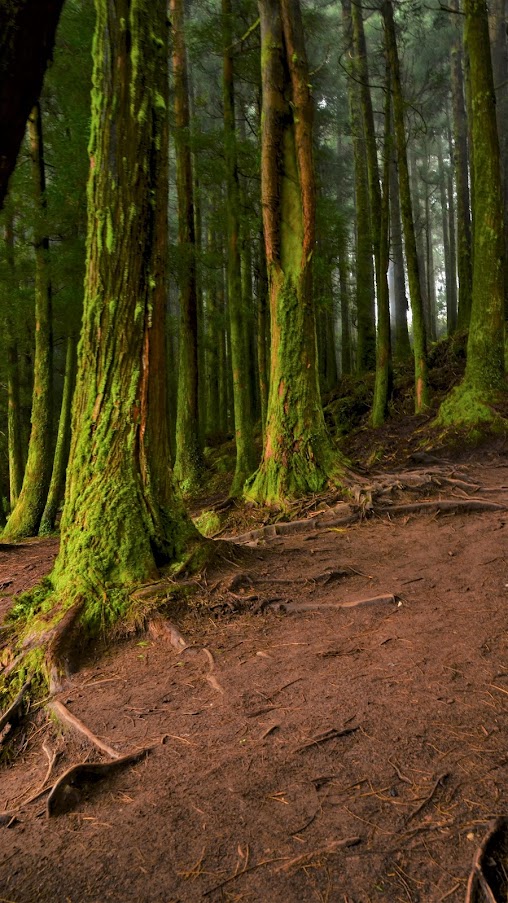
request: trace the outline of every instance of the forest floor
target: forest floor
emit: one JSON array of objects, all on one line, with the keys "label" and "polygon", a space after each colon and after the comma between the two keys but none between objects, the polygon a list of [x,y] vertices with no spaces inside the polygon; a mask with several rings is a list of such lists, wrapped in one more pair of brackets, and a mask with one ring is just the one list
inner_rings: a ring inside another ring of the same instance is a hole
[{"label": "forest floor", "polygon": [[[292,532],[263,531],[243,539],[244,556],[196,582],[189,611],[182,609],[173,619],[190,646],[178,652],[162,637],[139,635],[106,649],[83,665],[60,698],[74,715],[121,754],[151,747],[150,754],[95,783],[69,789],[60,813],[47,818],[46,794],[27,802],[74,763],[101,760],[98,752],[36,711],[15,734],[13,759],[0,767],[0,899],[11,903],[133,901],[241,901],[358,903],[464,901],[473,855],[494,816],[508,815],[508,445],[500,439],[475,451],[421,456],[404,442],[414,429],[410,422],[406,430],[385,428],[383,469],[364,471],[363,481],[379,488],[357,522],[346,524],[346,506],[330,495],[299,511],[300,526]],[[53,538],[0,548],[0,583],[5,613],[13,596],[49,571],[58,543]],[[360,430],[349,446],[350,455],[372,447],[372,435]]]}]

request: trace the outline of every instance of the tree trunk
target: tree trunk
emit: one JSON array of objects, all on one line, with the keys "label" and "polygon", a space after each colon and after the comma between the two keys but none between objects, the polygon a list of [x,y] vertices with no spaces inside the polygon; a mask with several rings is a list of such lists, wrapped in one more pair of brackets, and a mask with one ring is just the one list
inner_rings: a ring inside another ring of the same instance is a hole
[{"label": "tree trunk", "polygon": [[409,289],[413,320],[413,335],[415,370],[415,412],[420,413],[427,409],[429,398],[427,366],[427,343],[416,244],[406,148],[406,137],[404,123],[404,104],[401,85],[399,64],[392,5],[391,0],[383,0],[383,16],[385,31],[386,51],[390,69],[393,94],[394,120],[399,175],[400,197],[409,285]]},{"label": "tree trunk", "polygon": [[64,0],[11,0],[0,4],[0,121],[2,125],[0,132],[0,209],[3,204],[10,176],[14,168],[29,114],[39,97],[42,86],[44,73],[52,52],[58,23]]},{"label": "tree trunk", "polygon": [[72,334],[68,336],[63,392],[56,445],[53,464],[53,470],[46,503],[39,528],[39,535],[45,535],[51,533],[54,528],[58,509],[64,495],[66,471],[69,455],[71,432],[71,408],[76,375],[76,337]]},{"label": "tree trunk", "polygon": [[[18,341],[14,331],[13,314],[9,299],[5,319],[6,357],[8,420],[8,450],[10,511],[12,511],[20,493],[23,479],[23,458],[21,424],[20,391],[20,378],[18,348]],[[14,237],[14,219],[10,203],[6,210],[5,240],[9,282],[8,289],[12,297],[15,291],[16,283],[16,275]]]},{"label": "tree trunk", "polygon": [[[348,91],[354,162],[356,229],[356,297],[357,319],[357,345],[356,368],[358,373],[375,370],[376,349],[374,272],[373,267],[373,247],[371,229],[371,213],[369,189],[369,177],[364,128],[360,101],[359,84],[360,75],[357,54],[353,51],[350,66],[350,77],[348,81]],[[350,0],[343,0],[342,4],[346,38],[352,45],[352,17]],[[372,176],[371,188],[376,177]]]},{"label": "tree trunk", "polygon": [[51,578],[59,617],[72,607],[80,611],[82,632],[93,634],[132,611],[129,586],[155,578],[160,564],[181,560],[199,535],[186,515],[172,487],[167,409],[167,380],[165,346],[167,231],[168,62],[166,0],[98,0],[94,51],[87,257],[83,319],[72,420],[72,437],[61,531],[61,547]]},{"label": "tree trunk", "polygon": [[[462,28],[461,16],[456,15],[454,25],[456,32],[451,55],[451,78],[454,145],[454,164],[457,205],[457,262],[459,289],[458,298],[458,316],[457,325],[459,329],[468,329],[471,311],[472,265],[471,229],[470,214],[468,142],[468,128],[464,96],[464,86]],[[450,7],[458,12],[459,0],[451,0]]]},{"label": "tree trunk", "polygon": [[21,491],[4,532],[5,538],[14,539],[37,535],[45,505],[52,471],[53,422],[53,340],[51,284],[49,270],[49,240],[47,235],[44,154],[40,107],[36,104],[29,119],[28,129],[36,205],[35,244],[35,324],[35,343],[34,374],[30,436],[27,461]]},{"label": "tree trunk", "polygon": [[257,337],[258,343],[257,355],[258,359],[259,384],[261,427],[263,443],[264,445],[268,400],[268,366],[267,351],[269,347],[268,295],[268,281],[266,265],[265,246],[263,232],[261,226],[259,237],[258,248],[257,281],[258,325]]},{"label": "tree trunk", "polygon": [[495,100],[489,42],[487,10],[485,0],[465,0],[465,41],[469,56],[472,103],[472,162],[474,181],[473,233],[474,237],[472,303],[465,376],[463,381],[441,406],[439,417],[441,423],[454,425],[460,423],[474,424],[495,419],[496,415],[489,406],[489,402],[495,401],[504,386],[504,227],[500,159],[495,107]]},{"label": "tree trunk", "polygon": [[262,178],[262,201],[271,315],[271,372],[265,447],[261,465],[245,494],[260,503],[283,505],[285,500],[310,491],[319,491],[338,470],[338,462],[326,431],[318,384],[315,316],[312,295],[311,264],[315,241],[315,189],[312,150],[312,129],[313,109],[298,0],[260,0],[263,99],[261,172]]},{"label": "tree trunk", "polygon": [[399,187],[396,154],[396,149],[393,145],[392,150],[390,168],[390,217],[391,247],[393,262],[394,321],[393,330],[393,343],[395,356],[402,360],[410,357],[411,351],[407,318],[408,305],[405,284],[403,247],[401,221]]},{"label": "tree trunk", "polygon": [[198,377],[198,323],[194,203],[191,152],[189,142],[190,117],[184,26],[183,0],[170,0],[170,9],[173,32],[173,58],[176,166],[178,205],[178,244],[180,255],[180,314],[178,395],[176,429],[176,455],[174,467],[174,474],[183,491],[187,492],[197,488],[203,468],[199,426]]},{"label": "tree trunk", "polygon": [[506,26],[508,14],[507,0],[492,0],[489,4],[489,27],[492,57],[493,72],[496,100],[496,115],[500,145],[500,153],[503,190],[505,241],[505,319],[508,320],[508,89],[508,42]]},{"label": "tree trunk", "polygon": [[385,420],[388,412],[388,403],[391,395],[393,375],[392,370],[389,293],[387,275],[389,260],[390,225],[389,206],[391,151],[391,99],[390,70],[387,64],[385,87],[385,122],[383,172],[383,189],[379,213],[380,217],[378,257],[378,328],[376,374],[371,421],[374,427],[381,426]]},{"label": "tree trunk", "polygon": [[227,270],[231,347],[231,359],[233,379],[233,396],[236,449],[236,467],[230,491],[231,496],[240,496],[246,479],[254,472],[257,463],[254,452],[252,420],[253,404],[249,368],[249,353],[246,320],[247,312],[243,303],[240,246],[240,187],[238,170],[235,127],[235,106],[232,46],[231,0],[222,0],[223,48],[223,82],[224,128],[227,188],[228,247],[228,266]]},{"label": "tree trunk", "polygon": [[450,213],[448,205],[447,186],[447,175],[444,164],[441,141],[438,137],[437,142],[438,174],[441,211],[442,218],[441,223],[445,267],[447,327],[447,334],[452,335],[456,327],[456,295],[453,290],[455,281],[455,271],[452,267],[450,240]]}]

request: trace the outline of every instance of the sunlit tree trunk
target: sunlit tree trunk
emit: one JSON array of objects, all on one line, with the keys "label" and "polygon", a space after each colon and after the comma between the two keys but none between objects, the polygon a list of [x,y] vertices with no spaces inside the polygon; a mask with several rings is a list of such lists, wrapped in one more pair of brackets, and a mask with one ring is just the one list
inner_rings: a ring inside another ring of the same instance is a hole
[{"label": "sunlit tree trunk", "polygon": [[258,502],[279,505],[299,494],[322,489],[337,468],[337,459],[326,431],[318,384],[315,317],[312,293],[311,265],[315,241],[315,190],[312,145],[313,110],[299,4],[296,0],[260,0],[263,102],[261,167],[263,216],[269,286],[271,322],[271,371],[265,446],[260,468],[246,491],[248,496]]},{"label": "sunlit tree trunk", "polygon": [[472,106],[472,163],[474,179],[473,236],[474,236],[472,302],[465,376],[463,381],[441,406],[439,418],[442,423],[449,424],[465,423],[472,424],[493,419],[494,415],[488,404],[496,399],[504,385],[504,255],[505,247],[500,159],[495,107],[495,100],[489,42],[487,9],[485,0],[465,0],[465,41],[469,56]]},{"label": "sunlit tree trunk", "polygon": [[390,69],[393,94],[394,124],[399,176],[400,198],[409,286],[409,290],[413,321],[413,348],[415,367],[415,410],[418,414],[427,408],[429,400],[427,365],[427,340],[416,245],[406,148],[406,136],[404,124],[404,103],[401,84],[399,63],[392,4],[389,0],[385,0],[382,7],[385,33],[386,51]]},{"label": "sunlit tree trunk", "polygon": [[189,141],[190,116],[184,25],[183,0],[169,0],[173,31],[173,60],[175,119],[175,135],[178,211],[178,232],[180,291],[180,313],[178,395],[176,426],[176,454],[174,468],[175,477],[184,491],[196,490],[203,468],[199,428],[198,375],[198,322],[195,233],[195,218],[191,151]]},{"label": "sunlit tree trunk", "polygon": [[53,425],[53,340],[51,283],[49,269],[49,241],[47,233],[45,169],[40,106],[36,104],[29,119],[28,130],[36,206],[35,241],[35,353],[30,436],[27,461],[21,491],[4,532],[4,536],[13,539],[37,534],[45,505],[52,471]]}]

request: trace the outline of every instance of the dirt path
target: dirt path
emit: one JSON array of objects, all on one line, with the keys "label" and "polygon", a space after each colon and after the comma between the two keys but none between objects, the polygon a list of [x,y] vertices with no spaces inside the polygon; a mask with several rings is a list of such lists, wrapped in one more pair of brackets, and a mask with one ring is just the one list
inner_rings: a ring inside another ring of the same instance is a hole
[{"label": "dirt path", "polygon": [[[0,897],[14,903],[130,901],[339,901],[343,903],[463,901],[473,854],[491,818],[508,812],[508,511],[372,518],[355,525],[258,541],[249,562],[231,568],[200,590],[211,614],[190,615],[178,625],[194,647],[179,654],[162,639],[136,638],[81,670],[61,700],[98,735],[122,753],[154,744],[150,756],[83,791],[69,789],[68,812],[47,820],[44,797],[21,810],[10,827],[0,825]],[[11,810],[41,787],[52,751],[60,752],[54,773],[95,754],[67,734],[65,740],[41,717],[33,722],[22,753],[0,772],[0,809]],[[455,468],[454,478],[482,484],[474,496],[508,505],[508,461],[506,457]],[[20,556],[8,551],[0,557],[0,582],[10,579],[8,557],[12,555],[12,573],[22,573]],[[338,606],[375,597],[394,597],[356,608]],[[455,498],[465,498],[459,482],[452,491]]]}]

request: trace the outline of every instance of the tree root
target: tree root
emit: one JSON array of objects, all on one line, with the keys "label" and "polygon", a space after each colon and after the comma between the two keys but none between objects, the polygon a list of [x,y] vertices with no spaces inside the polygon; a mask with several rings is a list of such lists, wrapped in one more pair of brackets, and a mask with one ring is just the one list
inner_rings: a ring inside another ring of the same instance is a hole
[{"label": "tree root", "polygon": [[490,823],[488,831],[474,856],[472,869],[468,881],[465,903],[499,903],[507,899],[508,883],[507,879],[508,865],[508,817],[499,817]]},{"label": "tree root", "polygon": [[[348,525],[357,522],[361,517],[361,513],[353,511],[352,507],[346,503],[342,503],[331,510],[325,511],[311,518],[273,524],[269,524],[265,526],[234,537],[234,542],[240,545],[284,535],[293,535],[312,532],[331,527]],[[340,514],[336,513],[340,510]]]},{"label": "tree root", "polygon": [[208,648],[189,644],[176,626],[171,622],[161,617],[157,617],[152,620],[149,625],[149,632],[152,637],[156,639],[162,638],[168,639],[171,645],[180,653],[192,651],[198,652],[199,651],[203,652],[208,661],[210,666],[208,675],[206,677],[207,682],[218,692],[223,694],[224,690],[214,675],[215,661],[213,656]]},{"label": "tree root", "polygon": [[100,763],[92,763],[86,762],[77,764],[68,769],[57,781],[52,788],[47,801],[47,813],[48,817],[67,811],[75,805],[79,797],[79,787],[84,784],[100,780],[109,775],[114,770],[138,761],[149,753],[151,749],[145,749],[140,751],[123,756],[117,756],[113,761]]},{"label": "tree root", "polygon": [[392,594],[378,596],[358,599],[336,604],[330,603],[278,603],[281,609],[288,613],[297,613],[307,611],[336,611],[344,609],[348,609],[364,607],[380,604],[384,605],[388,603],[397,604],[397,597]]},{"label": "tree root", "polygon": [[30,687],[31,683],[31,677],[24,684],[19,692],[4,714],[0,718],[0,733],[8,724],[12,724],[17,719],[20,708],[24,698]]},{"label": "tree root", "polygon": [[53,700],[47,704],[47,708],[56,715],[60,722],[70,727],[79,734],[87,739],[89,743],[116,761],[121,758],[121,754],[114,749],[91,732],[83,722],[79,719],[59,700]]},{"label": "tree root", "polygon": [[480,499],[458,499],[454,500],[443,500],[429,501],[388,506],[375,509],[375,514],[381,516],[403,515],[415,513],[446,513],[453,514],[473,512],[502,511],[508,510],[508,506],[503,504],[488,501]]}]

